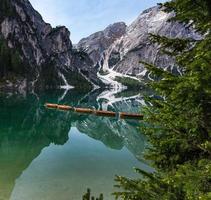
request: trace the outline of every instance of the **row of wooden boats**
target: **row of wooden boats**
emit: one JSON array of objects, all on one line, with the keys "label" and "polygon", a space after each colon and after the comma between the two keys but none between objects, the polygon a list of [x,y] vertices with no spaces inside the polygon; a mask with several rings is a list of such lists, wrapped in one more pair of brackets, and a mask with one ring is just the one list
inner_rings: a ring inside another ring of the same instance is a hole
[{"label": "row of wooden boats", "polygon": [[79,113],[84,114],[92,114],[98,116],[113,117],[117,117],[121,119],[133,119],[142,120],[144,116],[141,114],[132,113],[120,112],[106,111],[100,110],[96,110],[88,108],[82,108],[74,107],[66,105],[62,105],[56,104],[47,103],[44,105],[48,108],[52,109],[56,109],[64,111],[70,111]]}]

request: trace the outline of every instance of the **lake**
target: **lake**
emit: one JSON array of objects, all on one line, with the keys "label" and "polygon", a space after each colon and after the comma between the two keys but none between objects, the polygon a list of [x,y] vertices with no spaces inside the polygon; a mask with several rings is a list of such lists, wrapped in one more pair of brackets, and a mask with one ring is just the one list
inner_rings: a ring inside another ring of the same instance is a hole
[{"label": "lake", "polygon": [[105,110],[133,112],[137,113],[141,111],[141,106],[144,102],[141,95],[136,92],[130,91],[118,93],[111,91],[96,90],[87,94],[81,91],[73,90],[60,90],[56,91],[48,91],[38,94],[23,94],[21,95],[8,93],[6,94],[0,93],[0,200],[80,200],[88,188],[91,188],[93,194],[96,195],[103,193],[106,200],[114,199],[110,194],[115,191],[113,185],[115,184],[114,179],[115,175],[127,176],[132,178],[137,176],[133,168],[137,167],[148,171],[152,170],[143,159],[143,153],[147,146],[146,138],[140,133],[140,122],[132,120],[122,120],[115,118],[99,117],[91,115],[83,115],[71,112],[65,112],[54,110],[49,110],[44,107],[45,102],[58,103],[81,107],[86,107]]}]

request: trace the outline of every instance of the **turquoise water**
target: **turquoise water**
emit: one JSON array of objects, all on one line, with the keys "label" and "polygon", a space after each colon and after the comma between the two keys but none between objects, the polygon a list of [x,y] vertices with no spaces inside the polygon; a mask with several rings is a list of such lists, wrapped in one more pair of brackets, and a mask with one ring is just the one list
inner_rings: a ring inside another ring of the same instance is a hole
[{"label": "turquoise water", "polygon": [[103,193],[106,200],[115,199],[110,195],[114,190],[114,175],[121,175],[129,177],[137,177],[132,167],[137,167],[148,170],[151,170],[146,163],[142,161],[144,151],[147,145],[146,140],[139,130],[140,122],[129,120],[126,121],[113,118],[100,117],[88,115],[82,115],[46,109],[43,105],[47,102],[66,104],[76,106],[118,111],[137,112],[140,110],[140,106],[141,98],[135,94],[127,93],[115,95],[111,94],[107,91],[97,91],[87,94],[80,91],[69,90],[71,91],[50,91],[39,94],[18,95],[10,94],[0,94],[0,200],[80,200],[87,188],[91,188],[93,193],[97,195]]}]

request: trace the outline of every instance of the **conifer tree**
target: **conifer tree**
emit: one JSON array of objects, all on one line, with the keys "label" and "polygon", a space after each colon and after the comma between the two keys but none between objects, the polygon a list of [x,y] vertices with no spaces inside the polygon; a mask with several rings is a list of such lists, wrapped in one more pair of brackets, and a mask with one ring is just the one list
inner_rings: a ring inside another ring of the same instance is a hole
[{"label": "conifer tree", "polygon": [[154,35],[151,36],[153,41],[158,43],[162,46],[161,50],[166,54],[175,57],[176,63],[179,67],[183,75],[176,75],[168,71],[163,70],[160,66],[154,66],[146,62],[145,64],[148,70],[154,74],[155,81],[148,83],[161,98],[157,99],[153,98],[146,98],[150,106],[145,107],[145,125],[144,132],[152,146],[146,154],[146,158],[152,161],[156,172],[152,174],[136,169],[144,178],[133,180],[122,177],[116,177],[117,185],[123,191],[115,193],[115,197],[126,200],[151,200],[155,199],[176,200],[196,200],[200,199],[205,200],[211,199],[211,31],[211,3],[207,0],[175,0],[162,5],[166,12],[174,11],[176,16],[170,20],[175,20],[193,27],[202,35],[202,39],[198,41],[191,38],[185,39],[177,38],[173,39]]},{"label": "conifer tree", "polygon": [[91,190],[89,189],[87,189],[87,193],[84,195],[83,196],[82,200],[103,200],[103,194],[100,194],[99,198],[95,198],[94,196],[91,196]]}]

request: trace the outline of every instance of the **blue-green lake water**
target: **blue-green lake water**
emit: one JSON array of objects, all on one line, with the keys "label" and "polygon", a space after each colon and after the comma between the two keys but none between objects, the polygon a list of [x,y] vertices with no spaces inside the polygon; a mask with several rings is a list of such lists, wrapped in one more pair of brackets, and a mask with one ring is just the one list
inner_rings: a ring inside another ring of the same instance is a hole
[{"label": "blue-green lake water", "polygon": [[87,94],[80,91],[70,90],[68,91],[50,91],[39,94],[24,94],[24,95],[0,93],[0,200],[80,200],[88,188],[91,188],[94,195],[104,194],[105,200],[115,199],[110,194],[115,191],[113,185],[115,184],[114,179],[115,175],[120,175],[130,177],[136,177],[133,168],[136,167],[150,171],[150,167],[143,160],[143,153],[147,145],[145,138],[140,132],[140,122],[131,120],[121,120],[114,118],[99,117],[90,115],[82,115],[71,112],[64,112],[46,109],[43,105],[47,102],[64,104],[82,107],[88,107],[98,109],[118,111],[139,112],[141,107],[142,99],[137,93],[130,93],[113,94],[106,91],[95,91]]}]

